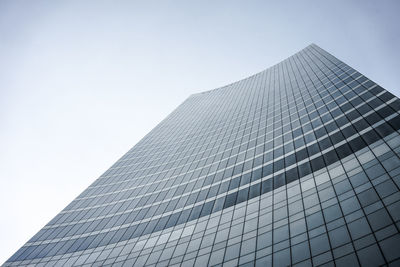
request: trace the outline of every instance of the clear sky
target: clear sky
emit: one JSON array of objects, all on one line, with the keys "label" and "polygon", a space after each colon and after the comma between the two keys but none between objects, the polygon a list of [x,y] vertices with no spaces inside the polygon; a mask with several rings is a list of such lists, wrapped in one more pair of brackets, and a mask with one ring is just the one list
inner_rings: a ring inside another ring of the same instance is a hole
[{"label": "clear sky", "polygon": [[2,0],[0,6],[0,259],[2,263],[159,122],[191,94],[225,85],[260,71],[288,57],[311,43],[315,43],[400,97],[400,1],[157,1],[62,1]]}]

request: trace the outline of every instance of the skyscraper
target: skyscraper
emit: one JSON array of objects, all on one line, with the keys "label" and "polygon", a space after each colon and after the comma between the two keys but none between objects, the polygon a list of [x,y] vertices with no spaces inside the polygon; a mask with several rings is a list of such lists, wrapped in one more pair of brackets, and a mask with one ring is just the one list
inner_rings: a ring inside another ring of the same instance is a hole
[{"label": "skyscraper", "polygon": [[311,45],[282,62],[248,78],[214,90],[192,95],[45,226],[6,262],[6,266],[36,264],[42,266],[64,265],[179,266],[238,266],[307,266],[324,264],[342,266],[374,266],[391,263],[400,265],[400,134],[400,100],[358,72],[315,45]]}]

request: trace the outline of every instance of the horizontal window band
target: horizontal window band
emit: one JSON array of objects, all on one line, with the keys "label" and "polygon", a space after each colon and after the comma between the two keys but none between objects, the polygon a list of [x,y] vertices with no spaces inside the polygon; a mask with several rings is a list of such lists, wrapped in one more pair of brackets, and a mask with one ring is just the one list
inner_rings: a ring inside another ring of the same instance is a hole
[{"label": "horizontal window band", "polygon": [[[86,223],[85,228],[89,227],[90,223],[97,220],[104,220],[109,221],[116,216],[126,216],[118,220],[119,224],[113,227],[126,223],[130,223],[159,215],[166,212],[173,210],[181,196],[175,196],[171,199],[157,204],[156,205],[136,206],[134,210],[115,213],[99,218],[90,218],[87,220],[67,222],[59,225],[50,225],[43,228],[43,230],[48,229],[61,229],[68,225],[81,226]],[[184,194],[183,196],[191,200],[184,206],[188,206],[205,200],[232,190],[246,185],[257,180],[252,177],[256,177],[256,175],[248,172],[241,176],[237,176],[230,180],[225,179],[219,183],[212,185],[212,184],[219,181],[213,181],[210,186],[202,190],[201,189],[191,194]],[[298,162],[306,160],[323,151],[330,149],[333,145],[353,136],[355,132],[351,124],[341,130],[346,133],[340,140],[336,140],[336,142],[330,142],[329,146],[323,146],[317,142],[311,146],[320,146],[321,150],[315,150],[311,154],[311,149],[307,147],[297,152],[305,154],[306,157],[299,157],[295,154],[297,153],[287,156],[290,157],[294,156],[295,161],[288,161],[286,157],[265,166],[263,166],[263,177],[273,174],[293,165]],[[174,206],[171,208],[162,210],[161,212],[155,212],[149,214],[151,215],[146,214],[149,209],[170,203],[172,201],[176,201]],[[378,113],[373,113],[363,118],[372,125],[379,120],[385,121],[376,116]],[[368,123],[359,124],[358,120],[355,125],[358,125],[357,131],[360,132],[369,127]],[[29,242],[34,242],[48,239],[49,238],[33,237]],[[359,141],[356,139],[349,142],[355,147]],[[94,231],[102,230],[99,226],[91,230]],[[130,219],[132,214],[138,218],[128,220],[128,215]],[[72,236],[76,233],[72,233],[65,236]],[[329,140],[329,136],[323,140]],[[107,222],[101,224],[105,226]],[[220,188],[225,188],[225,190],[221,190]],[[50,237],[55,235],[46,235]],[[348,129],[353,129],[350,131],[346,130]],[[276,168],[281,164],[280,168]],[[140,212],[144,210],[146,212]],[[203,187],[208,185],[203,185]]]},{"label": "horizontal window band", "polygon": [[[47,257],[69,253],[107,245],[138,237],[144,235],[159,231],[209,215],[213,213],[251,199],[271,191],[319,170],[340,160],[387,136],[400,129],[400,116],[396,116],[373,129],[365,133],[349,142],[339,146],[327,153],[319,156],[308,162],[302,164],[297,167],[282,173],[260,183],[216,199],[201,205],[196,206],[192,209],[181,211],[159,219],[112,231],[86,237],[68,240],[55,243],[51,243],[32,246],[24,246],[9,259],[10,262],[40,258],[44,255]],[[261,173],[258,179],[262,177]]]}]

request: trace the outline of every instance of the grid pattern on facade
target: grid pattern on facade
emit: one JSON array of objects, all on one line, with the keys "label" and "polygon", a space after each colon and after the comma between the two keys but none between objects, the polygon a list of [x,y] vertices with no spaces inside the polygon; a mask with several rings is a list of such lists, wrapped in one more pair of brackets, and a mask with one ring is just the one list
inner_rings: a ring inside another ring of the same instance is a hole
[{"label": "grid pattern on facade", "polygon": [[7,261],[5,265],[113,265],[177,265],[272,266],[333,264],[347,266],[399,263],[400,173],[400,100],[358,72],[315,45],[310,45],[298,53],[265,71],[224,87],[191,96],[41,230]]}]

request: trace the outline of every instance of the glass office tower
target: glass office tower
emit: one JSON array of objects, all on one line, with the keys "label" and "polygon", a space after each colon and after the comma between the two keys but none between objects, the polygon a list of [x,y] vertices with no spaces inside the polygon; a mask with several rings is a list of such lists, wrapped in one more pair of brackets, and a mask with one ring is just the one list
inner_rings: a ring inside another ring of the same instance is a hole
[{"label": "glass office tower", "polygon": [[271,68],[245,79],[214,90],[192,95],[72,202],[10,258],[4,265],[73,266],[264,266],[318,266],[377,266],[383,264],[400,265],[400,134],[400,100],[384,89],[317,46],[313,44]]}]

